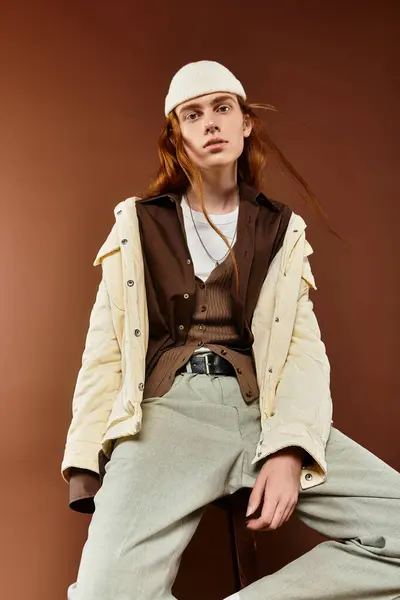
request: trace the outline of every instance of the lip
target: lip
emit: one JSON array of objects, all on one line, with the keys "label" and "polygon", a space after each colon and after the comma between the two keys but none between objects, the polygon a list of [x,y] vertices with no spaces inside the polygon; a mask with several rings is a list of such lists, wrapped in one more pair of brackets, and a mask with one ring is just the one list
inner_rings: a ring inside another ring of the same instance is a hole
[{"label": "lip", "polygon": [[206,144],[202,147],[206,148],[210,146],[220,146],[228,142],[225,140],[221,138],[213,138],[209,140],[208,140]]}]

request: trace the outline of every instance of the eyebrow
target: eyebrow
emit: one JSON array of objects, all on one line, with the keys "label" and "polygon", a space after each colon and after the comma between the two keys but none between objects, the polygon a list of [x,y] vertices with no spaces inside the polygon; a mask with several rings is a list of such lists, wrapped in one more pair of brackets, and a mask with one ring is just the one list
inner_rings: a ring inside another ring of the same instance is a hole
[{"label": "eyebrow", "polygon": [[[203,107],[202,106],[202,105],[198,103],[194,102],[183,107],[181,109],[179,112],[180,115],[184,112],[188,110],[195,110]],[[233,101],[233,100],[232,96],[223,95],[215,98],[211,103],[212,107],[224,101],[228,100]]]}]

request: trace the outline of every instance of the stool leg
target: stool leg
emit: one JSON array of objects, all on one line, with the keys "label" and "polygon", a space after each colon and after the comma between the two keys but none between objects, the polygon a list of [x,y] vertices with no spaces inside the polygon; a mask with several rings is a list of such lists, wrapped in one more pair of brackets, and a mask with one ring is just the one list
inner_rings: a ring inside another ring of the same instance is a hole
[{"label": "stool leg", "polygon": [[233,507],[231,502],[229,502],[228,515],[228,522],[230,542],[232,562],[233,566],[235,585],[235,592],[239,591],[243,586],[241,584],[240,568],[239,561],[237,541],[236,534],[235,519]]},{"label": "stool leg", "polygon": [[249,491],[243,488],[234,494],[231,498],[230,517],[232,532],[231,536],[234,541],[235,547],[234,555],[238,576],[239,590],[243,588],[257,580],[257,553],[256,538],[254,533],[246,528],[245,521],[245,514],[248,502],[249,495]]}]

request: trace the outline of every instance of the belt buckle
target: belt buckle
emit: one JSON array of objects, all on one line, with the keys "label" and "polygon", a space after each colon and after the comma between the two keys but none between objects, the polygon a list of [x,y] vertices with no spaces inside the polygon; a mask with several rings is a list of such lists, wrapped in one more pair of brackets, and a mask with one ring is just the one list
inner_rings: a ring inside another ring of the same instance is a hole
[{"label": "belt buckle", "polygon": [[209,360],[209,355],[208,353],[204,355],[205,364],[206,370],[206,374],[209,375],[210,375]]}]

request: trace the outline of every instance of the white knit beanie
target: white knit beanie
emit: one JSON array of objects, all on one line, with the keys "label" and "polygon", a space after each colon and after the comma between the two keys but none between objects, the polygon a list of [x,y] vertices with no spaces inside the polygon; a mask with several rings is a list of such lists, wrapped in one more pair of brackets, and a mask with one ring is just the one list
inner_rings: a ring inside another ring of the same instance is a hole
[{"label": "white knit beanie", "polygon": [[200,96],[217,92],[229,92],[237,95],[246,101],[246,95],[243,87],[240,81],[224,66],[218,62],[203,60],[204,61],[192,62],[182,67],[174,76],[171,81],[168,93],[165,100],[165,116],[180,104],[190,99]]}]

